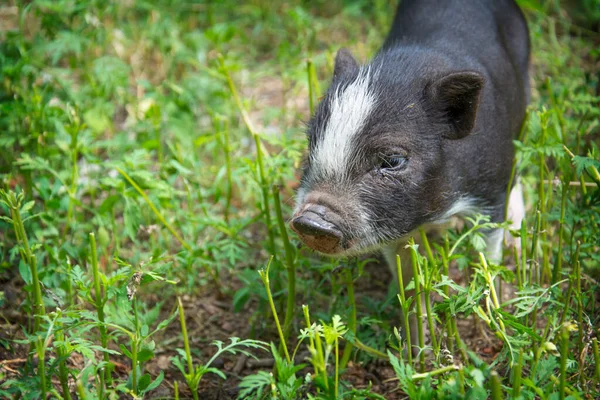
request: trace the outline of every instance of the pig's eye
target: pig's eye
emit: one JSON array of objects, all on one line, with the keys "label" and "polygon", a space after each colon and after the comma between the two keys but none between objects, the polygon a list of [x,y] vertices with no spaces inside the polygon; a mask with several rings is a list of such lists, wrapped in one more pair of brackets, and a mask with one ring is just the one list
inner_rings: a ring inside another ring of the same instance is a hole
[{"label": "pig's eye", "polygon": [[380,158],[382,162],[380,168],[383,170],[393,171],[397,171],[401,170],[406,167],[408,160],[405,156],[399,155],[391,155],[389,156],[384,156]]}]

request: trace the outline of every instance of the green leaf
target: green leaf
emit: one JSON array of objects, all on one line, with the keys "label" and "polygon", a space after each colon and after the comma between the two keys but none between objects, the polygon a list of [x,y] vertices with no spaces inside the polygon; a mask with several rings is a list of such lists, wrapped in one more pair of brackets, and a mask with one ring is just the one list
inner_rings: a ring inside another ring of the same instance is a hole
[{"label": "green leaf", "polygon": [[120,343],[120,348],[123,354],[129,358],[132,359],[132,355],[130,351],[127,349],[125,345],[121,344]]},{"label": "green leaf", "polygon": [[149,392],[153,390],[159,386],[162,382],[164,378],[164,373],[162,370],[160,373],[154,381],[150,384],[148,386],[145,390],[145,392]]},{"label": "green leaf", "polygon": [[140,377],[140,378],[138,382],[138,388],[137,386],[138,391],[143,392],[144,392],[151,382],[151,378],[150,374],[147,373]]},{"label": "green leaf", "polygon": [[482,371],[478,369],[474,369],[470,371],[470,374],[471,376],[479,387],[483,387],[485,379]]},{"label": "green leaf", "polygon": [[224,380],[226,380],[226,377],[224,373],[218,369],[217,368],[209,367],[210,368],[206,368],[204,372],[206,373],[210,372],[215,374],[222,378]]},{"label": "green leaf", "polygon": [[589,157],[575,156],[572,160],[573,164],[576,168],[577,175],[579,176],[588,168],[593,168],[600,169],[600,161],[594,159]]},{"label": "green leaf", "polygon": [[262,399],[263,392],[274,382],[273,375],[265,371],[260,371],[256,374],[247,376],[243,378],[238,387],[239,387],[240,391],[237,398],[238,400],[245,399],[253,398],[258,399]]},{"label": "green leaf", "polygon": [[21,260],[19,264],[19,271],[22,278],[26,285],[31,285],[32,283],[32,279],[31,270],[29,266],[22,260]]},{"label": "green leaf", "polygon": [[176,309],[169,318],[164,320],[160,322],[154,331],[151,335],[158,331],[166,328],[175,318],[178,314],[178,310]]},{"label": "green leaf", "polygon": [[486,248],[486,243],[482,236],[479,235],[479,234],[475,234],[471,236],[470,240],[471,244],[475,250],[479,252],[483,252]]},{"label": "green leaf", "polygon": [[32,209],[35,204],[35,200],[34,202],[33,200],[26,203],[22,206],[21,211],[20,209],[21,214],[25,214],[26,213],[30,210]]},{"label": "green leaf", "polygon": [[140,363],[145,362],[153,358],[154,356],[154,352],[151,350],[147,348],[145,348],[138,352],[138,360]]}]

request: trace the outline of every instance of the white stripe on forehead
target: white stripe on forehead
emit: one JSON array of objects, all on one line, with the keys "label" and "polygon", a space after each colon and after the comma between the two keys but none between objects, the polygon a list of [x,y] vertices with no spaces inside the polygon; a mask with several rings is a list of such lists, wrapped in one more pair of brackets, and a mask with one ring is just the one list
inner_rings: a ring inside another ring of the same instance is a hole
[{"label": "white stripe on forehead", "polygon": [[311,155],[311,161],[312,167],[318,176],[344,176],[348,169],[348,165],[352,151],[350,144],[354,136],[358,134],[369,116],[375,104],[376,97],[369,87],[371,76],[370,67],[360,68],[357,78],[340,93],[338,88],[330,100],[330,114],[325,126],[317,127],[322,131],[320,138]]}]

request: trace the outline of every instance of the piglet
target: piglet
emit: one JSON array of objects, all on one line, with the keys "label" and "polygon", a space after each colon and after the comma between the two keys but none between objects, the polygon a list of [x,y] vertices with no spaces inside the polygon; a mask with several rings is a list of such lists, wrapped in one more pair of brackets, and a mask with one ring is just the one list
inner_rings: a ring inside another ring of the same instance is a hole
[{"label": "piglet", "polygon": [[[407,239],[420,227],[429,228],[442,225],[452,217],[473,213],[487,214],[493,222],[503,222],[507,190],[514,189],[511,197],[518,214],[522,214],[523,205],[519,187],[508,188],[514,154],[513,142],[523,122],[529,97],[528,78],[530,52],[528,29],[522,12],[513,0],[401,0],[390,32],[381,49],[368,64],[360,66],[348,50],[340,49],[336,56],[332,82],[308,126],[308,151],[291,226],[304,244],[320,253],[335,257],[352,256],[381,251],[392,269],[396,271],[396,253],[403,259],[403,283],[408,284],[412,278],[412,270],[404,249]],[[503,231],[497,228],[486,233],[489,259],[498,263],[501,254]],[[411,336],[416,334],[416,318],[411,318]]]}]

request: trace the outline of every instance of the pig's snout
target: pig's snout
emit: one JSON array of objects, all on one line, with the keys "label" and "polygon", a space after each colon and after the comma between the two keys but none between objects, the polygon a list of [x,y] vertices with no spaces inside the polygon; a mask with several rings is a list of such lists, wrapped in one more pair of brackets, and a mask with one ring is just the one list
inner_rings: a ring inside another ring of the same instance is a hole
[{"label": "pig's snout", "polygon": [[291,228],[297,233],[302,241],[309,247],[322,253],[331,254],[338,253],[343,251],[343,234],[339,225],[340,216],[327,207],[316,204],[312,204],[307,206],[293,218],[290,224]]}]

